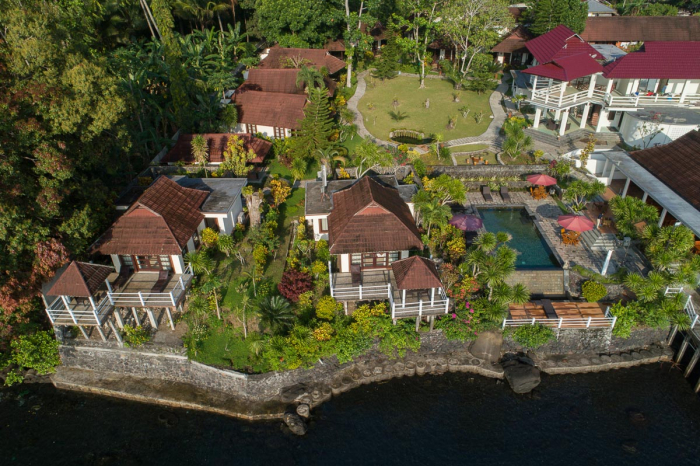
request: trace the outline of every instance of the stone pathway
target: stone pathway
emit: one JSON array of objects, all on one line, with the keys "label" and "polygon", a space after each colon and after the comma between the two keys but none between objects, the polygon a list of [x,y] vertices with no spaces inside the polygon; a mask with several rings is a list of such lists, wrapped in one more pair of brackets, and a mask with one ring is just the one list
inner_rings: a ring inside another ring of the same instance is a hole
[{"label": "stone pathway", "polygon": [[[507,116],[502,107],[501,102],[503,95],[508,89],[508,83],[502,81],[489,98],[489,104],[493,114],[493,118],[485,132],[480,135],[451,140],[445,142],[445,146],[448,147],[471,144],[486,144],[498,150],[502,142],[499,132]],[[357,75],[358,80],[355,94],[347,101],[347,106],[355,115],[353,122],[358,127],[358,135],[364,138],[367,137],[377,144],[386,147],[393,147],[397,145],[391,142],[382,140],[374,137],[365,127],[362,113],[358,108],[359,102],[366,92],[366,83],[365,78],[371,70],[365,70]],[[456,162],[453,157],[453,162],[456,166]]]}]

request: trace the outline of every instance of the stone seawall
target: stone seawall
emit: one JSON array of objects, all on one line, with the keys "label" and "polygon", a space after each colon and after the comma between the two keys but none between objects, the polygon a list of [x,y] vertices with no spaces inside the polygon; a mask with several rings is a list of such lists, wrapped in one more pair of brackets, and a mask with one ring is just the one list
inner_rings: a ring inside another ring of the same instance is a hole
[{"label": "stone seawall", "polygon": [[[476,357],[469,350],[472,344],[446,340],[440,331],[421,334],[421,350],[393,360],[378,351],[371,351],[352,362],[340,365],[334,358],[320,362],[314,368],[261,374],[246,374],[200,364],[181,354],[146,348],[122,348],[73,345],[64,345],[59,348],[63,364],[51,378],[58,388],[75,390],[190,409],[198,409],[252,420],[281,418],[290,405],[304,403],[313,408],[331,397],[365,384],[385,381],[397,377],[454,372],[465,372],[500,379],[504,376],[501,366]],[[610,354],[611,349],[629,351],[627,347],[648,348],[657,341],[658,333],[644,331],[632,337],[628,345],[583,331],[566,331],[560,338],[559,353],[555,353],[556,346],[551,344],[549,349],[539,350],[533,356],[544,372],[555,374],[600,371],[658,361],[669,357],[668,350],[660,346],[652,347],[647,351]],[[517,351],[506,339],[502,351]],[[588,352],[574,349],[586,347]]]}]

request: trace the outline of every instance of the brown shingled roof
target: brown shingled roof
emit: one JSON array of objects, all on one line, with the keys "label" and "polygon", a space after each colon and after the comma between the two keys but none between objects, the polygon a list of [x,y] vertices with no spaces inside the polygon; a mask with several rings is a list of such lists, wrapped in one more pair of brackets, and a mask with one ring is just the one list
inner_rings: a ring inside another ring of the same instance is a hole
[{"label": "brown shingled roof", "polygon": [[511,53],[525,48],[525,43],[532,39],[532,35],[522,26],[518,26],[504,39],[498,44],[491,49],[492,52]]},{"label": "brown shingled roof", "polygon": [[[246,133],[235,134],[227,133],[208,133],[201,135],[206,139],[209,150],[209,161],[212,163],[220,163],[224,161],[223,152],[228,142],[229,137],[236,136],[243,139],[244,149],[247,150],[252,149],[258,156],[249,163],[262,163],[272,147],[272,143],[263,139],[258,138]],[[176,143],[164,157],[161,161],[165,163],[181,161],[188,163],[196,163],[192,154],[192,140],[195,134],[183,134],[178,139]]]},{"label": "brown shingled roof", "polygon": [[443,288],[437,269],[433,261],[419,256],[413,256],[406,259],[396,261],[391,264],[398,290],[415,290],[433,288]]},{"label": "brown shingled roof", "polygon": [[700,18],[691,16],[686,17],[676,16],[649,17],[645,16],[612,16],[610,17],[587,17],[585,28],[581,36],[584,40],[591,42],[635,42],[658,41],[700,41]]},{"label": "brown shingled roof", "polygon": [[329,74],[333,74],[345,68],[346,63],[338,58],[331,55],[328,50],[324,49],[283,48],[276,46],[269,49],[269,54],[259,63],[259,68],[272,69],[280,69],[287,68],[286,63],[287,58],[294,57],[298,57],[307,61],[309,66],[312,66],[320,70],[321,67],[325,67]]},{"label": "brown shingled roof", "polygon": [[204,218],[199,209],[208,196],[208,192],[195,189],[185,188],[164,176],[160,176],[139,198],[97,241],[91,251],[104,254],[151,255],[179,255]]},{"label": "brown shingled roof", "polygon": [[630,157],[697,209],[700,210],[700,132],[696,130],[688,133],[670,143],[639,151],[631,152]]},{"label": "brown shingled roof", "polygon": [[61,274],[47,293],[48,296],[54,296],[89,297],[94,295],[110,274],[115,271],[112,267],[81,262],[73,261],[68,266]]},{"label": "brown shingled roof", "polygon": [[[246,80],[238,89],[239,92],[245,90],[303,95],[305,92],[305,85],[297,86],[296,82],[299,69],[250,69]],[[324,84],[329,91],[329,95],[332,95],[337,86],[335,82],[328,77],[324,77]]]},{"label": "brown shingled roof", "polygon": [[330,253],[335,254],[393,251],[424,247],[410,210],[395,188],[386,186],[369,177],[363,177],[348,188],[333,193],[333,208],[329,216],[329,237]]},{"label": "brown shingled roof", "polygon": [[306,96],[302,95],[288,94],[245,90],[241,91],[237,90],[233,95],[232,102],[237,106],[240,123],[259,125],[292,129],[300,129],[300,121],[304,118],[303,109],[306,103]]}]

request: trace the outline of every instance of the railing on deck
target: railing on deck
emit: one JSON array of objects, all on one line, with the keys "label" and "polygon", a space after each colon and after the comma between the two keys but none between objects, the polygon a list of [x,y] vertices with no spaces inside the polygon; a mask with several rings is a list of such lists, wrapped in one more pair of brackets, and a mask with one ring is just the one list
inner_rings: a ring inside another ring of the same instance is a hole
[{"label": "railing on deck", "polygon": [[101,325],[101,316],[105,315],[111,310],[112,306],[107,297],[103,298],[98,305],[93,309],[91,304],[86,304],[77,305],[65,302],[62,297],[58,297],[46,309],[47,314],[52,324],[64,325],[71,322],[76,325]]},{"label": "railing on deck", "polygon": [[670,287],[670,286],[666,288],[664,295],[667,296],[675,296],[681,294],[687,297],[684,307],[684,309],[690,318],[691,320],[691,324],[690,329],[694,328],[698,321],[700,317],[697,312],[694,306],[692,299],[692,295],[685,293],[683,287]]},{"label": "railing on deck", "polygon": [[542,324],[549,327],[561,329],[561,328],[574,329],[603,328],[614,328],[617,318],[614,316],[610,317],[599,317],[577,318],[539,319],[535,318],[529,319],[503,319],[502,328],[509,327],[516,327],[528,325]]},{"label": "railing on deck", "polygon": [[178,277],[177,282],[171,291],[158,293],[140,291],[135,293],[117,292],[107,292],[107,298],[113,306],[128,307],[175,307],[189,286],[191,281],[194,276],[190,266],[188,265],[182,274]]},{"label": "railing on deck", "polygon": [[647,96],[643,95],[629,96],[619,96],[596,89],[592,91],[586,90],[570,94],[561,95],[562,89],[562,84],[535,89],[532,92],[532,97],[528,100],[534,103],[548,105],[552,107],[568,107],[578,104],[591,102],[604,103],[608,106],[625,107],[633,108],[649,106],[690,105],[700,101],[700,94],[688,94],[684,96],[678,95],[658,95]]},{"label": "railing on deck", "polygon": [[440,293],[438,299],[425,301],[421,299],[417,302],[405,303],[395,302],[392,298],[391,303],[392,319],[396,319],[406,317],[421,317],[424,315],[433,315],[437,312],[448,314],[450,301],[442,289]]},{"label": "railing on deck", "polygon": [[650,106],[667,106],[670,104],[688,104],[700,101],[700,94],[687,94],[683,99],[680,95],[676,96],[664,96],[660,95],[646,96],[642,95],[634,96],[618,96],[610,94],[605,94],[605,103],[609,106],[628,107],[632,108]]}]

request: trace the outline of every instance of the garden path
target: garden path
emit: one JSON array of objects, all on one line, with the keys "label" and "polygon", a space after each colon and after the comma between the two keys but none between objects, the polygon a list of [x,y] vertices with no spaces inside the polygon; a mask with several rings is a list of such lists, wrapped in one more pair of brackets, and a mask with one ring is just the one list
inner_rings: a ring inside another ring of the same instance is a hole
[{"label": "garden path", "polygon": [[[469,144],[486,144],[500,151],[501,138],[499,134],[500,130],[507,116],[500,103],[504,94],[508,88],[508,83],[502,81],[491,95],[489,99],[490,108],[493,114],[493,118],[486,131],[480,135],[446,141],[444,145],[448,147]],[[357,75],[358,80],[355,94],[348,100],[347,105],[350,110],[354,112],[355,117],[353,123],[358,127],[358,133],[362,138],[367,137],[375,143],[382,146],[388,147],[397,145],[391,142],[375,138],[365,127],[362,113],[358,109],[359,102],[366,92],[366,83],[365,78],[371,70],[365,70]]]}]

